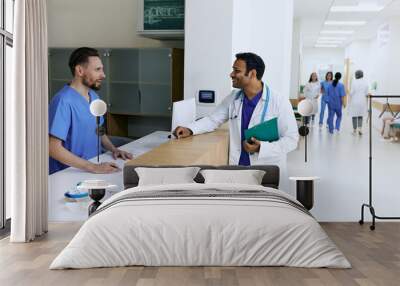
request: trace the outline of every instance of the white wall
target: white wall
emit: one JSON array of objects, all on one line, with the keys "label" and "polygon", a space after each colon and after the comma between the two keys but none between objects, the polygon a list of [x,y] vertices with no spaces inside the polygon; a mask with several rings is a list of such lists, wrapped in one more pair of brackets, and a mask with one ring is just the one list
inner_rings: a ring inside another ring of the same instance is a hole
[{"label": "white wall", "polygon": [[137,26],[137,8],[138,0],[47,0],[48,20],[48,33],[49,47],[78,47],[82,46],[101,47],[159,47],[163,46],[170,47],[183,47],[183,41],[172,41],[168,42],[150,39],[138,36],[136,32]]},{"label": "white wall", "polygon": [[357,70],[362,70],[364,73],[364,78],[368,80],[371,76],[370,69],[371,71],[371,65],[373,56],[371,49],[372,41],[364,41],[353,41],[350,45],[346,47],[345,54],[345,58],[351,59],[350,60],[351,67],[350,71],[352,72],[352,78],[354,78],[354,72]]},{"label": "white wall", "polygon": [[377,93],[382,94],[393,94],[400,95],[400,82],[399,78],[400,56],[399,52],[400,50],[400,19],[389,19],[387,22],[390,31],[387,43],[383,45],[379,40],[371,41],[371,51],[373,55],[371,65],[374,69],[371,69],[371,80],[376,80],[378,85]]},{"label": "white wall", "polygon": [[[371,84],[375,81],[377,82],[377,94],[387,94],[400,95],[400,82],[398,77],[398,73],[400,64],[400,56],[398,51],[400,50],[400,20],[394,19],[388,19],[384,25],[387,24],[389,28],[389,35],[386,42],[384,44],[377,36],[368,41],[356,41],[351,43],[346,49],[346,57],[350,59],[351,63],[351,68],[353,72],[358,69],[363,69],[366,80]],[[391,102],[400,101],[399,99],[390,99]]]},{"label": "white wall", "polygon": [[[231,0],[221,0],[217,1],[211,0],[186,0],[185,5],[185,66],[184,93],[185,99],[195,97],[200,89],[213,90],[216,92],[216,104],[220,103],[225,96],[231,92],[231,82],[229,75],[232,69],[232,18],[233,4]],[[198,106],[197,110],[198,116],[202,116],[214,109],[215,105],[211,106]]]},{"label": "white wall", "polygon": [[[320,67],[331,66],[334,72],[341,72],[343,76],[344,69],[345,53],[344,49],[340,48],[303,48],[302,54],[301,73],[300,82],[304,85],[309,79],[311,72],[317,72]],[[319,80],[324,80],[324,78],[319,78]]]}]

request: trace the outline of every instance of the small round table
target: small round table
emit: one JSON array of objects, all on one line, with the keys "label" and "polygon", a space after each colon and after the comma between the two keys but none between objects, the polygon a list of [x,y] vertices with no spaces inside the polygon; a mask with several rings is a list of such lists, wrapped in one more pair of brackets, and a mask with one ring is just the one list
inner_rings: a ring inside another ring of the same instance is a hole
[{"label": "small round table", "polygon": [[311,210],[313,208],[314,200],[314,181],[319,179],[319,177],[314,176],[311,176],[307,177],[289,177],[290,180],[292,180],[296,181],[296,198],[307,210]]}]

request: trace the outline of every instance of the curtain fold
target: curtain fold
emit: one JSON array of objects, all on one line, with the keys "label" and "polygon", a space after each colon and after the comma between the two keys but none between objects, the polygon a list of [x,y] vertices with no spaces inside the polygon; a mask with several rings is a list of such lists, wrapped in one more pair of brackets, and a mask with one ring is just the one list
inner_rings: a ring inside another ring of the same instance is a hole
[{"label": "curtain fold", "polygon": [[47,21],[46,0],[21,0],[15,2],[15,8],[14,69],[14,94],[7,105],[9,110],[6,116],[8,124],[6,144],[7,155],[6,162],[8,169],[6,173],[6,187],[11,188],[11,242],[26,242],[30,241],[46,232],[48,227],[48,134],[47,130],[48,122],[48,64]]}]

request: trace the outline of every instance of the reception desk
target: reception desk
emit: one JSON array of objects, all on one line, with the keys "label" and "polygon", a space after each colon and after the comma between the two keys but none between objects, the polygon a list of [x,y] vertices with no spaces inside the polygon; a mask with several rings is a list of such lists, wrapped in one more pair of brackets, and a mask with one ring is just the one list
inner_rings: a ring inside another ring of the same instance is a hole
[{"label": "reception desk", "polygon": [[229,130],[222,128],[213,132],[189,137],[182,139],[173,139],[134,159],[127,162],[125,165],[228,165],[229,139]]},{"label": "reception desk", "polygon": [[[120,159],[114,160],[109,152],[104,154],[100,155],[100,162],[114,162],[122,169],[124,164],[143,165],[195,165],[199,164],[222,165],[227,165],[228,159],[228,151],[229,131],[223,129],[210,133],[177,140],[175,139],[168,139],[169,132],[159,131],[153,133],[121,147],[119,149],[133,153],[135,159],[127,162]],[[76,188],[77,183],[81,182],[88,179],[101,179],[118,186],[118,188],[107,191],[106,198],[124,189],[123,182],[123,175],[122,171],[116,173],[106,174],[94,174],[90,173],[70,167],[49,176],[49,197],[48,201],[49,215],[49,221],[55,222],[68,221],[85,221],[88,216],[88,206],[93,202],[88,197],[78,200],[65,199],[64,193],[69,190]],[[89,161],[96,162],[96,157]]]}]

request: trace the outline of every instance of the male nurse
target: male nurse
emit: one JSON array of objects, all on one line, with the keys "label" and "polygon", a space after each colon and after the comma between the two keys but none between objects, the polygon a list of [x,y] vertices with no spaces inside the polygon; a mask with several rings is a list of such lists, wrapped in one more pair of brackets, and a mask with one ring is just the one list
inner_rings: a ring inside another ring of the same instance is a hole
[{"label": "male nurse", "polygon": [[[82,47],[72,52],[69,61],[69,66],[73,76],[71,83],[66,85],[54,96],[49,105],[49,173],[51,174],[71,166],[88,172],[97,173],[111,173],[119,171],[118,166],[112,162],[105,162],[97,164],[87,161],[97,155],[97,147],[96,118],[91,113],[89,107],[92,101],[99,98],[95,91],[99,90],[102,82],[105,78],[103,67],[98,51],[92,48]],[[132,154],[118,149],[114,146],[106,135],[101,135],[101,143],[104,148],[112,152],[113,158],[132,159]],[[104,120],[101,116],[99,125],[103,125]]]}]

